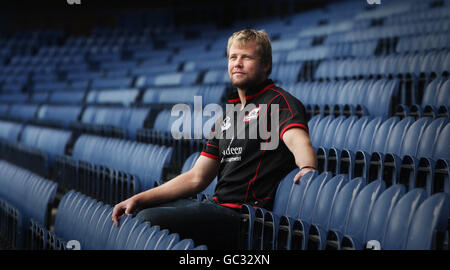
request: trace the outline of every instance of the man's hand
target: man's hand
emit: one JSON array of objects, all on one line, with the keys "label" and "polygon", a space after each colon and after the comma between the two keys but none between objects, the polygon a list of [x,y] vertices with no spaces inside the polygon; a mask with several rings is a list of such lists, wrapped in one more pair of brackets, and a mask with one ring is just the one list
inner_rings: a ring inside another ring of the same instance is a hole
[{"label": "man's hand", "polygon": [[115,206],[112,213],[112,219],[116,226],[118,227],[119,225],[119,221],[124,215],[128,215],[132,213],[137,207],[138,206],[137,201],[135,198],[136,197],[132,197],[119,203],[115,205]]},{"label": "man's hand", "polygon": [[310,168],[305,168],[301,170],[296,174],[296,176],[294,178],[294,183],[298,183],[298,182],[300,179],[302,177],[307,173],[310,171],[314,171],[314,169]]}]

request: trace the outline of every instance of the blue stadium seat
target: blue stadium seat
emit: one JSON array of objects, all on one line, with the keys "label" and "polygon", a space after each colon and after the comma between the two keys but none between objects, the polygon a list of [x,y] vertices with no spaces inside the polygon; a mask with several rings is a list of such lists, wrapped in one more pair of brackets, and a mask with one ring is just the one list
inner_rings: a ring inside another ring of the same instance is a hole
[{"label": "blue stadium seat", "polygon": [[137,183],[135,183],[135,192],[139,192],[153,187],[162,179],[163,169],[170,161],[172,153],[172,149],[168,147],[141,143],[111,138],[105,138],[88,135],[82,135],[76,140],[73,150],[73,157],[78,160],[88,161],[95,164],[102,165],[117,169],[137,176]]},{"label": "blue stadium seat", "polygon": [[326,249],[341,249],[343,235],[349,235],[358,238],[362,237],[368,225],[368,222],[376,201],[380,195],[385,189],[386,183],[382,180],[376,180],[366,185],[361,191],[360,191],[350,209],[347,217],[345,217],[346,220],[341,229],[333,230],[333,229],[328,232]]},{"label": "blue stadium seat", "polygon": [[328,222],[323,224],[313,224],[310,229],[308,243],[308,249],[321,250],[326,248],[328,233],[331,231],[342,231],[342,230],[347,222],[349,213],[356,198],[359,192],[362,190],[366,183],[366,180],[363,178],[355,178],[348,182],[339,192],[334,202],[333,203],[332,208]]},{"label": "blue stadium seat", "polygon": [[412,250],[410,249],[419,250],[442,249],[445,238],[445,233],[448,228],[448,221],[450,210],[450,198],[448,193],[436,193],[421,203],[421,204],[415,212],[408,231],[405,249]]},{"label": "blue stadium seat", "polygon": [[270,231],[267,225],[265,223],[265,234],[264,239],[265,245],[274,249],[279,246],[282,246],[288,244],[286,242],[279,244],[277,243],[278,239],[279,231],[280,224],[288,224],[292,223],[292,231],[291,229],[292,237],[290,243],[294,247],[300,247],[301,249],[305,249],[307,244],[307,236],[309,231],[309,227],[313,220],[318,199],[322,191],[328,182],[333,178],[330,172],[325,172],[315,177],[309,184],[309,187],[305,190],[302,203],[298,205],[295,205],[296,199],[291,197],[296,195],[292,194],[285,214],[279,218],[273,218],[276,216],[266,214],[266,219],[265,221],[269,226],[272,221],[274,229],[272,233],[272,239],[267,235],[266,231]]},{"label": "blue stadium seat", "polygon": [[[387,125],[382,124],[374,137],[371,156],[370,160],[369,173],[368,178],[371,180],[377,179],[381,179],[383,174],[384,166],[384,160],[385,154],[390,153],[394,154],[399,155],[403,139],[410,126],[414,121],[413,117],[408,117],[403,119],[398,122],[393,126]],[[389,120],[384,123],[388,123]]]},{"label": "blue stadium seat", "polygon": [[409,227],[414,217],[415,212],[426,198],[425,190],[421,189],[413,189],[404,195],[398,202],[393,210],[391,215],[387,226],[386,231],[380,241],[382,249],[393,250],[398,250],[405,249],[406,245]]},{"label": "blue stadium seat", "polygon": [[17,142],[19,138],[19,134],[20,134],[23,128],[23,125],[18,123],[4,121],[0,121],[0,138],[4,140],[15,142]]},{"label": "blue stadium seat", "polygon": [[57,121],[62,123],[64,128],[68,127],[68,124],[72,122],[77,122],[80,116],[82,108],[81,106],[64,106],[46,105],[42,105],[39,110],[37,114],[37,118],[41,120],[52,121]]},{"label": "blue stadium seat", "polygon": [[400,184],[395,184],[390,187],[380,194],[374,205],[369,217],[366,228],[358,235],[345,235],[342,239],[341,249],[355,249],[359,250],[365,248],[365,244],[370,240],[375,240],[380,241],[386,230],[387,224],[397,203],[404,194],[405,192],[405,187]]},{"label": "blue stadium seat", "polygon": [[[79,241],[81,249],[110,250],[162,249],[163,250],[176,248],[179,249],[192,249],[196,248],[192,239],[180,239],[179,235],[175,233],[170,234],[168,230],[162,230],[157,226],[153,226],[148,222],[144,222],[138,218],[127,215],[119,220],[119,228],[111,220],[112,207],[102,203],[75,191],[71,190],[64,195],[60,203],[56,217],[55,224],[55,236],[66,242],[75,239]],[[181,245],[175,246],[182,241]]]},{"label": "blue stadium seat", "polygon": [[[54,202],[56,194],[57,184],[31,172],[11,164],[5,161],[1,161],[0,168],[2,172],[2,176],[0,178],[0,197],[6,200],[20,211],[23,216],[23,224],[25,229],[30,219],[32,219],[44,226],[49,226],[49,216],[48,207]],[[28,198],[24,202],[23,198]]]}]

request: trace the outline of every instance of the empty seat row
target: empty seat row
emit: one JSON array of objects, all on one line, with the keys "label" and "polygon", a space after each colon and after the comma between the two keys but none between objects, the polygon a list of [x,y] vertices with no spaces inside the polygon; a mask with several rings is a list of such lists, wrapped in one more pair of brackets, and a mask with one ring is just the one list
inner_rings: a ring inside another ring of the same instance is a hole
[{"label": "empty seat row", "polygon": [[450,194],[441,192],[428,197],[424,189],[416,189],[406,192],[405,187],[399,184],[386,188],[384,180],[378,180],[367,183],[364,178],[349,179],[347,175],[338,175],[333,177],[327,171],[319,175],[314,172],[306,174],[297,184],[292,181],[298,169],[285,176],[277,190],[273,211],[268,211],[261,208],[255,209],[245,206],[242,210],[242,244],[245,249],[282,249],[286,250],[301,249],[365,249],[367,243],[377,242],[382,249],[443,249],[445,238],[445,234],[448,230],[448,222],[450,207]]},{"label": "empty seat row", "polygon": [[[36,246],[51,247],[66,247],[76,243],[75,247],[78,249],[89,250],[175,250],[201,249],[206,249],[206,246],[195,246],[194,242],[190,239],[180,239],[180,236],[175,232],[171,233],[167,230],[158,228],[160,226],[153,226],[148,222],[144,222],[138,218],[128,215],[122,218],[118,227],[112,222],[111,215],[113,210],[111,206],[100,201],[95,200],[78,192],[70,191],[64,195],[59,204],[55,221],[54,232],[50,232],[46,231],[43,239],[53,239],[54,243],[49,242]],[[42,232],[36,228],[33,236],[37,239]],[[55,244],[54,242],[60,242],[64,244]],[[46,236],[50,233],[51,237]]]},{"label": "empty seat row", "polygon": [[81,124],[88,124],[118,127],[123,129],[126,138],[135,139],[137,130],[144,127],[144,125],[152,109],[141,107],[143,108],[133,107],[129,108],[113,107],[92,106],[88,106],[84,111],[81,120]]},{"label": "empty seat row", "polygon": [[30,125],[24,127],[20,136],[20,143],[25,145],[39,149],[45,152],[48,158],[49,162],[49,166],[52,166],[56,155],[64,155],[68,146],[71,141],[72,137],[72,132],[70,131],[51,128],[47,128]]},{"label": "empty seat row", "polygon": [[77,122],[81,114],[83,108],[81,106],[77,106],[65,105],[67,106],[43,104],[39,109],[37,113],[37,119],[45,121],[62,123],[66,127],[72,122]]},{"label": "empty seat row", "polygon": [[102,165],[129,173],[136,177],[136,190],[141,191],[154,187],[156,183],[162,181],[164,167],[170,163],[172,156],[173,149],[169,147],[142,143],[120,139],[100,137],[89,135],[81,135],[75,142],[73,149],[72,157],[77,160],[87,161],[98,165]]},{"label": "empty seat row", "polygon": [[194,104],[194,96],[201,97],[202,101],[202,105],[205,105],[213,103],[216,104],[220,104],[222,99],[226,92],[226,87],[225,83],[220,85],[206,86],[207,85],[197,86],[167,87],[159,88],[150,88],[146,89],[143,95],[142,100],[142,104],[150,104],[154,105],[163,104]]},{"label": "empty seat row", "polygon": [[387,117],[393,113],[393,108],[396,98],[399,94],[400,82],[398,79],[381,79],[377,80],[354,80],[334,82],[311,82],[299,83],[291,86],[288,90],[306,106],[306,110],[312,115],[319,114],[358,115],[382,116]]},{"label": "empty seat row", "polygon": [[19,237],[18,244],[20,249],[24,243],[25,235],[26,231],[28,228],[30,220],[34,220],[46,228],[50,225],[50,210],[53,203],[54,203],[57,189],[57,184],[31,172],[1,160],[0,163],[0,169],[1,173],[0,178],[0,198],[13,206],[20,212],[21,218],[19,226],[20,226],[21,230],[17,237]]},{"label": "empty seat row", "polygon": [[450,69],[449,64],[450,53],[446,51],[433,51],[425,53],[393,54],[385,56],[375,56],[364,58],[351,58],[335,60],[333,59],[322,61],[314,74],[316,80],[328,78],[331,79],[354,78],[376,76],[384,76],[382,77],[412,74],[418,78],[422,73],[429,74],[434,73],[438,75],[448,73]]},{"label": "empty seat row", "polygon": [[19,135],[23,128],[23,124],[12,122],[0,120],[0,139],[8,141],[17,142],[19,137]]},{"label": "empty seat row", "polygon": [[[442,173],[449,173],[444,169],[450,158],[450,151],[448,144],[450,133],[450,125],[447,118],[438,118],[434,120],[430,118],[421,118],[416,121],[411,116],[400,120],[397,116],[386,119],[365,117],[358,119],[354,116],[349,118],[328,116],[327,117],[315,116],[309,123],[313,147],[316,149],[320,170],[338,173],[348,173],[353,177],[357,175],[366,177],[370,179],[379,179],[383,178],[394,183],[400,181],[400,174],[406,165],[413,171],[413,175],[417,177],[419,169],[419,163],[427,164],[432,176],[436,163],[439,159],[444,165]],[[434,193],[435,189],[432,184],[432,179],[428,179],[427,188],[429,194]],[[412,178],[405,184],[412,188],[416,187],[416,179]],[[448,182],[439,184],[440,188],[448,191]]]},{"label": "empty seat row", "polygon": [[422,101],[420,104],[414,104],[411,106],[407,106],[403,104],[399,104],[396,109],[396,115],[400,115],[407,116],[409,115],[417,117],[430,116],[435,118],[438,117],[450,117],[450,79],[446,79],[442,77],[438,77],[431,81],[426,87],[423,94]]},{"label": "empty seat row", "polygon": [[430,50],[443,50],[448,49],[448,45],[450,44],[450,41],[448,33],[436,33],[438,34],[433,34],[413,36],[407,37],[400,37],[396,47],[396,52],[400,53],[411,52],[418,52]]},{"label": "empty seat row", "polygon": [[[137,180],[135,175],[126,172],[122,170],[107,166],[75,159],[68,156],[57,156],[55,162],[53,169],[53,180],[57,182],[62,190],[65,191],[73,189],[93,198],[97,199],[109,204],[114,205],[128,198],[141,191],[140,184]],[[154,184],[159,184],[159,182]]]}]

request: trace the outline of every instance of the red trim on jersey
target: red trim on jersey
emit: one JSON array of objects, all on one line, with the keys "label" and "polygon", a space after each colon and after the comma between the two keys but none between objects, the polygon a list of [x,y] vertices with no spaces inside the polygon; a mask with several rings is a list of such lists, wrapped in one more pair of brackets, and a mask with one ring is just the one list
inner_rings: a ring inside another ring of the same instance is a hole
[{"label": "red trim on jersey", "polygon": [[219,159],[219,156],[217,156],[210,154],[206,152],[201,152],[201,155],[214,159]]},{"label": "red trim on jersey", "polygon": [[218,146],[211,144],[207,142],[206,145],[211,146],[216,148],[220,148]]},{"label": "red trim on jersey", "polygon": [[[245,100],[250,100],[255,98],[262,94],[268,90],[276,84],[273,83],[267,86],[263,89],[255,94],[248,96],[244,97],[247,99]],[[237,99],[231,99],[227,101],[230,103],[236,103],[241,101],[240,98],[235,98]]]},{"label": "red trim on jersey", "polygon": [[282,138],[285,132],[289,129],[295,127],[299,127],[303,129],[307,132],[309,132],[308,127],[302,124],[294,123],[292,124],[291,124],[287,126],[281,131],[280,136],[281,141],[282,139]]}]

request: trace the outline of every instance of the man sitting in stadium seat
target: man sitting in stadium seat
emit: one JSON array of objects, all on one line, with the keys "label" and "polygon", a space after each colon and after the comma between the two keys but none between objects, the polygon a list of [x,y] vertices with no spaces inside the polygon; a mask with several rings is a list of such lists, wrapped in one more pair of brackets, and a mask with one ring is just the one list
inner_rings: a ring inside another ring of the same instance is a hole
[{"label": "man sitting in stadium seat", "polygon": [[[268,77],[271,72],[272,62],[271,44],[267,34],[262,30],[243,30],[233,34],[229,39],[227,48],[228,64],[228,71],[232,85],[238,89],[228,99],[228,103],[237,105],[238,111],[228,112],[216,125],[212,132],[214,136],[207,141],[200,156],[191,170],[178,176],[162,185],[135,195],[130,198],[115,205],[112,215],[113,220],[118,227],[120,218],[127,214],[136,213],[141,218],[170,231],[179,233],[181,237],[191,238],[198,244],[206,244],[209,249],[234,249],[238,248],[239,232],[239,209],[244,204],[271,209],[278,184],[288,173],[297,167],[301,168],[293,180],[297,182],[305,173],[316,168],[316,158],[309,138],[304,106],[300,101],[273,83]],[[273,114],[278,115],[276,131],[277,139],[282,140],[274,150],[268,148],[268,138],[242,138],[250,128],[264,121],[270,127]],[[184,198],[190,198],[206,188],[218,174],[218,180],[214,197],[202,202]],[[230,136],[229,130],[233,130]]]}]

